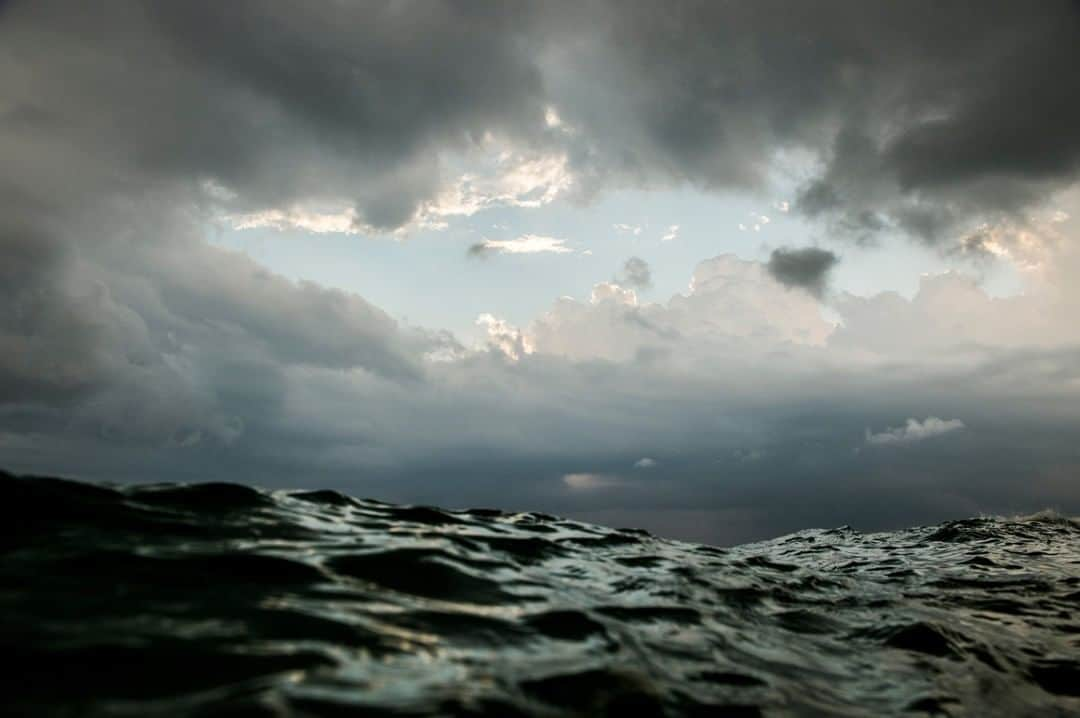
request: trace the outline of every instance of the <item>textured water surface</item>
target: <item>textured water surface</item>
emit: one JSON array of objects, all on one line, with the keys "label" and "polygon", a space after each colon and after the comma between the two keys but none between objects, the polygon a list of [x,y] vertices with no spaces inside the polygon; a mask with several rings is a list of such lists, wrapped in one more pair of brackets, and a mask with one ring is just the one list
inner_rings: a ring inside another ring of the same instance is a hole
[{"label": "textured water surface", "polygon": [[862,534],[847,528],[806,532],[726,550],[666,540],[639,531],[610,529],[539,514],[441,510],[354,499],[335,492],[266,492],[231,484],[118,487],[1,475],[0,641],[7,665],[0,673],[0,711],[8,715],[492,715],[1066,715],[1080,712],[1080,525],[1062,517],[980,518],[890,533]]}]

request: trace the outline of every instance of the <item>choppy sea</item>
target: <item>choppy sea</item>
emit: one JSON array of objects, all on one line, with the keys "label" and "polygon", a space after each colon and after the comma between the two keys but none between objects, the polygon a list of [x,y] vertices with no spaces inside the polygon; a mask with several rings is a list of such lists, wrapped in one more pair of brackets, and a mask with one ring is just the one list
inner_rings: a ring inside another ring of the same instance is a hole
[{"label": "choppy sea", "polygon": [[666,540],[638,530],[605,528],[542,514],[393,505],[327,491],[264,491],[237,484],[115,486],[0,474],[0,651],[0,713],[12,716],[499,716],[1080,715],[1080,522],[1052,514],[1009,519],[982,517],[885,533],[861,533],[846,527],[810,531],[729,549]]}]

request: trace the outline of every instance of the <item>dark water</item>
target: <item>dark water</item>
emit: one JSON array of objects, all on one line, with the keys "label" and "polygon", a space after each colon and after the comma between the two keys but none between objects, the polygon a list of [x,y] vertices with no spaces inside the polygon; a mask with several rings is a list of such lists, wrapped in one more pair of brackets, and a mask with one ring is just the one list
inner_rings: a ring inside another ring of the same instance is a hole
[{"label": "dark water", "polygon": [[1063,715],[1080,713],[1080,525],[1053,515],[1013,520],[980,518],[891,533],[861,534],[849,529],[817,530],[727,550],[658,539],[642,532],[608,529],[543,515],[445,511],[357,500],[332,492],[263,492],[232,484],[114,488],[49,479],[1,478],[0,640],[6,665],[0,672],[0,713],[8,715],[449,715],[534,716],[590,715]]}]

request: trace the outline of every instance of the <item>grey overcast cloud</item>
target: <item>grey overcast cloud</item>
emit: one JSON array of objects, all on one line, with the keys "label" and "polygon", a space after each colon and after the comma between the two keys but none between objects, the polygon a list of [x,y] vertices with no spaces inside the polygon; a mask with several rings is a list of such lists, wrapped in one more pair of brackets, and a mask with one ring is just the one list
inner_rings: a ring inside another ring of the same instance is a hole
[{"label": "grey overcast cloud", "polygon": [[694,541],[728,545],[812,527],[896,528],[985,513],[1080,512],[1080,10],[1078,2],[514,2],[28,2],[0,1],[0,466],[10,471],[126,482],[226,480],[268,487],[331,488],[390,501],[537,510]]}]

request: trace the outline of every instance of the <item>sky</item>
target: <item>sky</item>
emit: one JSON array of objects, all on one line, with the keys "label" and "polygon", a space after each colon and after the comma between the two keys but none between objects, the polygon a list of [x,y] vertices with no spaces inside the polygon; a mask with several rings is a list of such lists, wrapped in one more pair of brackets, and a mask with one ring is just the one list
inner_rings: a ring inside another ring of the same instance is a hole
[{"label": "sky", "polygon": [[694,541],[730,544],[823,525],[878,530],[988,513],[1080,512],[1080,82],[1080,6],[1075,2],[520,2],[8,2],[0,5],[0,466],[12,471],[111,481],[235,481],[275,488],[317,486],[390,501],[542,511]]}]

